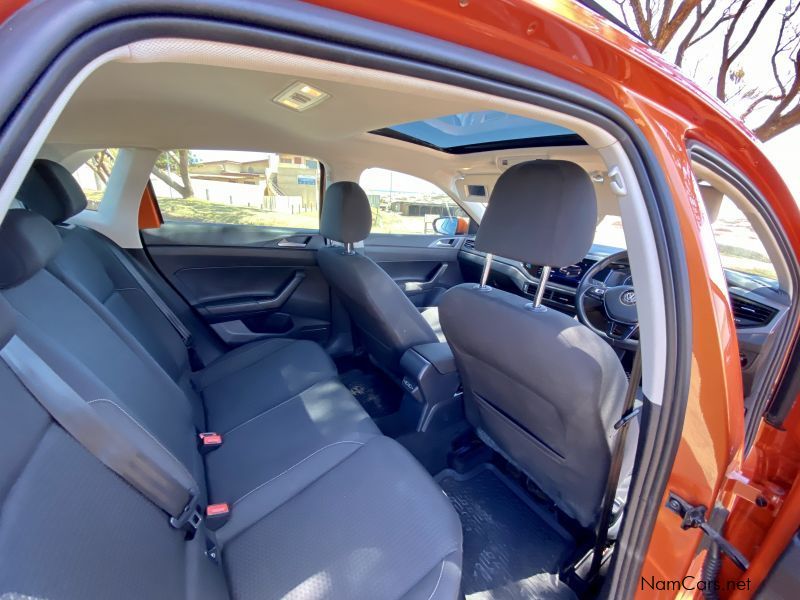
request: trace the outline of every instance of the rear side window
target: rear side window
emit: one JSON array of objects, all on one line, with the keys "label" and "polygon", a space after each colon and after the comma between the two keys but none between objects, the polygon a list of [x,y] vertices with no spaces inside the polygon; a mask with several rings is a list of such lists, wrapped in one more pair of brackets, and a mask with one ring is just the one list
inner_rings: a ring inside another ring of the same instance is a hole
[{"label": "rear side window", "polygon": [[164,152],[159,155],[150,178],[165,222],[186,222],[265,226],[317,230],[319,222],[319,197],[321,169],[319,161],[309,157],[290,154],[179,149]]},{"label": "rear side window", "polygon": [[372,233],[409,234],[439,235],[434,228],[434,221],[441,217],[465,217],[469,216],[439,187],[427,181],[404,173],[378,168],[369,168],[362,173],[359,183],[366,192],[371,204],[373,216]]},{"label": "rear side window", "polygon": [[97,210],[104,196],[109,179],[118,154],[118,148],[107,148],[100,150],[94,151],[73,171],[73,175],[79,184],[87,198],[87,210]]}]

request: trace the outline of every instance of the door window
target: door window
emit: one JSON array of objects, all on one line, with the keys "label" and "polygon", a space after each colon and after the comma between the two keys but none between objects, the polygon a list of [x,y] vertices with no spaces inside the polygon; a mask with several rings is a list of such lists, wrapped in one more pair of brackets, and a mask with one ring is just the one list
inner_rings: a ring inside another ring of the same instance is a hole
[{"label": "door window", "polygon": [[762,242],[745,214],[726,196],[722,196],[718,211],[712,223],[712,228],[719,253],[724,268],[773,281],[778,281],[775,269]]},{"label": "door window", "polygon": [[[373,218],[372,233],[437,235],[441,235],[435,228],[435,221],[443,217],[459,217],[467,220],[467,214],[439,187],[429,182],[407,174],[380,168],[369,168],[362,173],[359,183],[366,192],[372,208]],[[440,227],[444,234],[450,230],[446,227]]]},{"label": "door window", "polygon": [[118,148],[105,148],[94,152],[73,171],[73,175],[83,191],[87,198],[87,210],[97,210],[102,200],[114,165],[118,154]]},{"label": "door window", "polygon": [[186,222],[279,227],[317,231],[319,223],[320,164],[317,160],[304,156],[289,154],[196,150],[172,150],[160,154],[153,169],[151,180],[165,222]]}]

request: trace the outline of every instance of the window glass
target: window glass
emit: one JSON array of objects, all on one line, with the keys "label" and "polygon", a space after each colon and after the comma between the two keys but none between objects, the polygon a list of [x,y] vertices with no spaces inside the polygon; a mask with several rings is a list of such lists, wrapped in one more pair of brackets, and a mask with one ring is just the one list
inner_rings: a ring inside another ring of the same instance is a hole
[{"label": "window glass", "polygon": [[598,224],[596,228],[593,244],[608,246],[613,248],[626,249],[626,244],[623,229],[621,217],[617,215],[605,215]]},{"label": "window glass", "polygon": [[745,215],[734,203],[729,197],[723,196],[717,216],[712,222],[712,227],[723,267],[732,270],[777,281],[777,276],[773,265],[762,243],[751,224]]},{"label": "window glass", "polygon": [[118,148],[106,148],[95,152],[73,172],[74,176],[87,198],[87,210],[97,210],[104,195],[109,178],[118,153]]},{"label": "window glass", "polygon": [[411,234],[421,234],[438,235],[434,228],[434,221],[440,217],[460,217],[467,218],[467,214],[439,187],[422,179],[402,173],[379,168],[369,168],[362,173],[359,183],[366,192],[371,204],[373,216],[372,233]]},{"label": "window glass", "polygon": [[171,221],[268,226],[317,230],[319,223],[319,201],[320,167],[318,160],[291,154],[196,150],[173,150],[160,154],[150,176],[164,220]]}]

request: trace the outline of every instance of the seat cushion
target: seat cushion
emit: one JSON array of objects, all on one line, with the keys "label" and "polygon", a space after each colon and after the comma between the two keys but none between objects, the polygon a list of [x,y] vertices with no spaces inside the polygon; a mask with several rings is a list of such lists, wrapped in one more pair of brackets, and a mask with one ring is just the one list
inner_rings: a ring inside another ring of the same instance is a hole
[{"label": "seat cushion", "polygon": [[224,433],[318,383],[335,378],[337,373],[334,363],[320,345],[309,341],[285,339],[269,339],[248,344],[225,354],[203,370],[194,375],[194,386],[202,394],[206,410],[207,429]]},{"label": "seat cushion", "polygon": [[416,598],[427,599],[456,598],[459,591],[462,537],[459,519],[444,493],[404,448],[388,438],[377,437],[361,446],[329,471],[225,545],[222,554],[233,598],[373,599]]},{"label": "seat cushion", "polygon": [[[225,434],[223,446],[206,456],[207,476],[210,502],[228,502],[236,512],[246,509],[239,506],[248,500],[257,501],[258,491],[281,478],[303,476],[287,487],[306,485],[348,454],[380,433],[365,411],[342,384],[335,380],[319,383],[230,430]],[[263,490],[273,503],[278,501],[274,491]]]}]

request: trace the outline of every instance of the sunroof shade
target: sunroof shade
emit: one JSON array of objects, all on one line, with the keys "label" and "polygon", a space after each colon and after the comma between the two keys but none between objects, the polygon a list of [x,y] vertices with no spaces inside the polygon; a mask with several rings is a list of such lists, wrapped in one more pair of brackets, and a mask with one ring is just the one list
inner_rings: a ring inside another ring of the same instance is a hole
[{"label": "sunroof shade", "polygon": [[556,143],[583,143],[582,139],[570,129],[547,123],[498,111],[478,111],[449,115],[426,120],[410,122],[375,131],[373,133],[395,137],[446,151],[467,150],[478,150],[484,147],[502,147],[505,143],[510,147],[517,147],[519,141],[531,142],[531,145],[540,145],[544,142],[552,141]]}]

